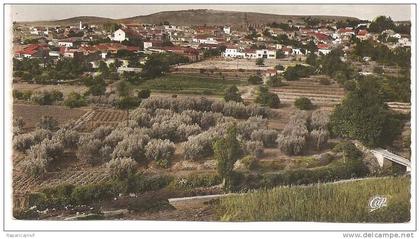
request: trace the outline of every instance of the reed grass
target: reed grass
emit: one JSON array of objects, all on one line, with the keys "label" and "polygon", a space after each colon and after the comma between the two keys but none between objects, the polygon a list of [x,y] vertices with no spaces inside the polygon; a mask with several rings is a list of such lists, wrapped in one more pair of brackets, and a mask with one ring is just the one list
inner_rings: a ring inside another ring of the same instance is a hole
[{"label": "reed grass", "polygon": [[[217,211],[222,221],[303,221],[326,222],[404,222],[410,221],[410,178],[403,175],[402,177],[370,179],[331,184],[319,184],[307,186],[278,187],[270,190],[261,190],[239,195],[222,198],[217,207]],[[371,197],[381,195],[387,197],[387,206],[381,208],[374,211],[370,212],[369,202]]]}]

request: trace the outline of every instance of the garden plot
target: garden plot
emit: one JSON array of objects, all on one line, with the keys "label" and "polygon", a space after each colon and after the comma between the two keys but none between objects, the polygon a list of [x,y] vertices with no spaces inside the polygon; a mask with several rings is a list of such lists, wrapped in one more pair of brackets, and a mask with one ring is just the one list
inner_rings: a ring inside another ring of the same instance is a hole
[{"label": "garden plot", "polygon": [[71,109],[63,106],[51,105],[40,105],[18,104],[13,104],[13,117],[15,118],[22,117],[25,123],[24,128],[26,130],[31,130],[35,128],[37,123],[38,123],[42,116],[46,115],[51,116],[58,121],[59,125],[61,126],[78,118],[87,112],[89,108],[85,108]]},{"label": "garden plot", "polygon": [[81,85],[69,85],[65,84],[49,85],[38,84],[20,83],[15,83],[13,84],[13,88],[14,90],[25,91],[34,91],[32,92],[39,91],[48,91],[57,90],[63,93],[64,97],[66,97],[72,92],[76,92],[81,94],[86,92],[89,89],[85,86]]},{"label": "garden plot", "polygon": [[97,128],[101,126],[107,126],[116,127],[118,124],[127,120],[127,111],[111,109],[94,109],[86,115],[81,120],[76,126],[78,130],[85,132],[90,132]]}]

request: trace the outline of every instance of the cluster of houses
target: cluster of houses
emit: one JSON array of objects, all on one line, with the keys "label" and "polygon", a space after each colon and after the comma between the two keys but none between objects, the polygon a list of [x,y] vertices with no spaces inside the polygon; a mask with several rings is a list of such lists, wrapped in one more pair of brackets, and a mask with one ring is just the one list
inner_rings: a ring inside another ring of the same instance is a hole
[{"label": "cluster of houses", "polygon": [[[410,38],[389,30],[379,34],[369,33],[367,24],[361,24],[356,27],[337,28],[332,24],[309,27],[305,25],[293,24],[289,22],[290,28],[286,30],[265,25],[243,27],[225,26],[194,26],[156,25],[135,23],[129,24],[119,24],[117,29],[111,31],[100,25],[90,25],[80,22],[78,26],[32,27],[17,26],[14,31],[19,33],[15,39],[15,55],[16,59],[45,57],[56,58],[63,58],[89,57],[93,61],[106,60],[113,53],[123,50],[135,53],[141,52],[146,55],[158,52],[173,52],[187,57],[192,61],[197,61],[203,59],[205,50],[218,49],[224,49],[220,56],[226,58],[237,58],[256,59],[260,58],[273,59],[286,56],[304,55],[309,53],[322,54],[327,54],[336,47],[349,48],[351,39],[355,37],[362,41],[370,39],[377,40],[380,36],[389,38],[393,40],[389,47],[410,46]],[[280,44],[272,39],[282,36],[286,43]],[[37,40],[28,44],[24,44],[24,40],[30,38]],[[304,46],[311,43],[317,46],[311,48],[313,52]],[[286,42],[300,42],[299,47]],[[249,37],[251,29],[255,33],[254,37]]]}]

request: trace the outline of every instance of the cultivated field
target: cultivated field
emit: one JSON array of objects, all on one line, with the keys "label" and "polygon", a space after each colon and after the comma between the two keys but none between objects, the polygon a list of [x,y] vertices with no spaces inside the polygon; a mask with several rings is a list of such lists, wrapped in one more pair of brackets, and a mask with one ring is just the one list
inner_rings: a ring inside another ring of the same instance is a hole
[{"label": "cultivated field", "polygon": [[77,122],[76,129],[85,132],[90,132],[101,126],[107,126],[116,127],[118,124],[127,120],[127,111],[122,110],[112,109],[98,108],[100,109],[94,109],[90,111]]},{"label": "cultivated field", "polygon": [[265,59],[264,66],[257,66],[255,59],[235,59],[213,58],[215,59],[210,59],[190,64],[183,65],[175,67],[177,69],[204,69],[208,70],[212,69],[214,70],[218,69],[227,70],[247,70],[258,71],[270,69],[279,64],[286,66],[292,64],[300,63],[297,61],[292,61],[292,58],[276,59]]},{"label": "cultivated field", "polygon": [[42,116],[47,115],[51,116],[58,121],[59,125],[61,126],[67,123],[77,119],[88,111],[88,108],[83,108],[71,109],[67,107],[63,106],[51,105],[41,105],[19,104],[13,104],[13,117],[15,118],[22,117],[25,122],[25,127],[24,125],[25,130],[31,130],[35,128],[37,123],[38,123]]},{"label": "cultivated field", "polygon": [[64,97],[65,97],[72,92],[76,92],[82,94],[87,91],[87,87],[82,85],[72,85],[64,84],[50,85],[36,84],[32,84],[20,82],[21,83],[15,83],[13,84],[13,88],[14,90],[25,91],[29,91],[29,90],[34,92],[37,91],[46,91],[57,90],[63,93]]}]

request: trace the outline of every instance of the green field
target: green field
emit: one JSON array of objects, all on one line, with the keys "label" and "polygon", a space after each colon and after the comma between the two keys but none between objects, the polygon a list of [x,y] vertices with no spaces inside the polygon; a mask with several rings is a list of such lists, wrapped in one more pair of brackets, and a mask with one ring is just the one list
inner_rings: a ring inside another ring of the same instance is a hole
[{"label": "green field", "polygon": [[[217,206],[217,210],[221,220],[228,221],[306,221],[329,222],[406,222],[410,220],[410,177],[396,177],[394,178],[380,178],[334,184],[321,184],[304,187],[300,186],[288,187],[280,187],[269,190],[264,190],[223,198]],[[378,195],[387,197],[387,206],[378,209],[370,212],[369,202],[371,198]]]},{"label": "green field", "polygon": [[180,94],[187,94],[210,95],[223,95],[225,89],[232,85],[241,85],[246,84],[246,81],[232,80],[228,80],[209,78],[203,77],[168,75],[166,75],[161,77],[145,81],[136,86],[137,87],[143,89],[147,88],[155,92],[169,93]]}]

